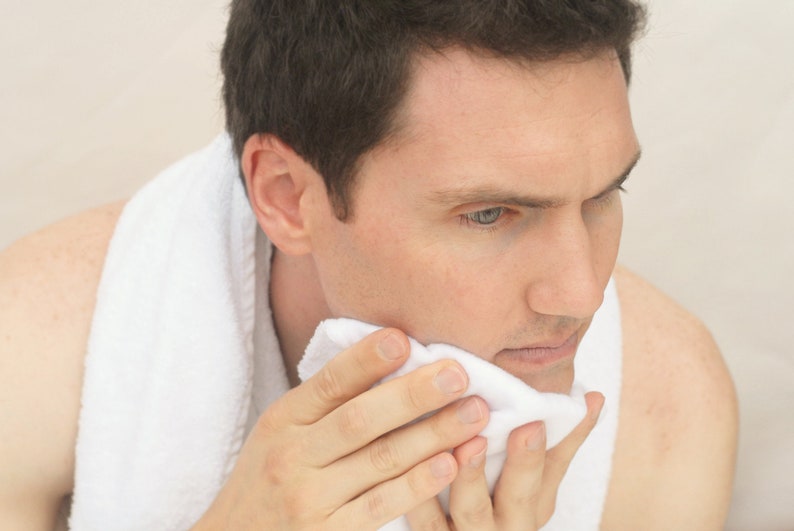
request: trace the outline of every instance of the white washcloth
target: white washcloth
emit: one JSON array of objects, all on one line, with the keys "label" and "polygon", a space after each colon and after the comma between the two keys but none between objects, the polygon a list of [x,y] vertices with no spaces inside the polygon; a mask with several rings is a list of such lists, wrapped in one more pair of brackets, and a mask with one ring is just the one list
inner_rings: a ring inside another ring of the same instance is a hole
[{"label": "white washcloth", "polygon": [[171,167],[142,189],[125,207],[110,246],[98,294],[87,357],[76,453],[76,473],[70,528],[77,531],[186,530],[204,513],[230,472],[243,441],[251,395],[254,312],[254,248],[256,224],[242,186],[228,136],[222,135],[208,147]]},{"label": "white washcloth", "polygon": [[[555,446],[584,418],[586,411],[583,386],[575,382],[570,395],[539,392],[504,370],[468,352],[447,344],[434,344],[423,346],[413,338],[409,338],[411,350],[408,361],[383,381],[389,380],[441,359],[454,359],[461,364],[469,377],[469,387],[463,396],[480,396],[488,405],[490,412],[489,423],[481,433],[488,441],[485,472],[489,488],[492,492],[503,467],[506,456],[507,439],[513,429],[530,422],[538,420],[544,420],[547,436],[547,449]],[[314,374],[334,356],[380,328],[353,319],[330,319],[322,322],[317,329],[298,367],[300,379],[305,380]],[[410,529],[406,521],[399,519],[387,526],[388,530]],[[442,505],[447,506],[448,488],[441,497]]]}]

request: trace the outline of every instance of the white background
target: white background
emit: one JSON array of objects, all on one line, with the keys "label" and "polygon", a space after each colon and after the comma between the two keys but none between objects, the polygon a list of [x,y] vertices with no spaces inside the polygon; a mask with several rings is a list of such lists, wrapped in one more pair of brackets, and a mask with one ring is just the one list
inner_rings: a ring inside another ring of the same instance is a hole
[{"label": "white background", "polygon": [[[714,333],[734,375],[741,400],[742,430],[737,482],[728,530],[794,530],[794,251],[794,60],[794,0],[653,0],[649,32],[636,49],[632,99],[635,121],[645,155],[628,185],[625,233],[621,259],[703,319]],[[128,196],[165,165],[204,145],[223,127],[217,61],[226,15],[225,1],[211,0],[72,2],[5,0],[0,34],[0,249],[26,233],[83,209]]]}]

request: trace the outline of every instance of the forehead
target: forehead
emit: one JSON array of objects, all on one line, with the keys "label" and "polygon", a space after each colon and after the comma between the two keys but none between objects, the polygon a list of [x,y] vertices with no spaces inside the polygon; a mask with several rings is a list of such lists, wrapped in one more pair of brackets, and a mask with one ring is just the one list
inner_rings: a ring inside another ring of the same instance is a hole
[{"label": "forehead", "polygon": [[401,109],[399,123],[408,135],[424,132],[439,133],[444,126],[465,123],[473,125],[494,125],[497,120],[504,125],[526,125],[528,119],[543,126],[562,118],[581,119],[592,118],[596,111],[627,110],[627,88],[620,63],[615,52],[605,52],[586,59],[576,56],[565,56],[549,62],[531,63],[485,56],[458,49],[450,49],[442,52],[431,52],[418,55],[414,61],[408,90]]},{"label": "forehead", "polygon": [[456,178],[465,180],[481,174],[540,176],[535,185],[543,187],[542,176],[553,177],[567,172],[606,173],[613,179],[635,155],[638,148],[631,120],[624,76],[616,53],[606,53],[587,59],[565,57],[551,62],[527,64],[473,54],[463,50],[454,49],[420,55],[415,61],[410,86],[398,115],[396,133],[384,146],[391,156],[398,156],[408,168],[421,172],[424,180],[440,177],[439,172],[449,179],[448,168],[455,168]]}]

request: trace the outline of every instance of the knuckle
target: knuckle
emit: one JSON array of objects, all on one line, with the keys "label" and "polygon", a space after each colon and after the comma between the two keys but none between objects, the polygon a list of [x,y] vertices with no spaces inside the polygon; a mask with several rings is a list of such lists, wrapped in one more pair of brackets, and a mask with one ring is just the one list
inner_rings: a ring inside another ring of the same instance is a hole
[{"label": "knuckle", "polygon": [[366,495],[366,499],[364,505],[367,517],[373,520],[382,520],[387,515],[388,505],[381,488],[369,491]]},{"label": "knuckle", "polygon": [[340,414],[338,426],[340,434],[346,438],[353,438],[360,437],[369,425],[369,417],[367,412],[363,406],[356,402],[348,402],[344,407],[340,409]]},{"label": "knuckle", "polygon": [[378,438],[368,448],[370,461],[375,469],[382,474],[389,476],[389,477],[400,470],[400,462],[398,449],[389,438]]},{"label": "knuckle", "polygon": [[512,506],[518,508],[534,508],[538,507],[540,497],[538,492],[534,489],[530,492],[513,494],[510,498],[509,503]]},{"label": "knuckle", "polygon": [[451,419],[455,417],[448,414],[439,413],[430,417],[428,423],[433,436],[440,441],[445,441],[449,440],[451,435],[457,434],[460,430],[460,426],[451,424]]},{"label": "knuckle", "polygon": [[313,503],[310,495],[306,489],[295,489],[284,495],[282,501],[284,514],[287,515],[289,521],[294,523],[300,521],[313,511],[315,506]]},{"label": "knuckle", "polygon": [[437,480],[431,476],[431,472],[423,467],[416,467],[404,476],[407,485],[409,496],[417,503],[421,502],[438,493],[439,489]]},{"label": "knuckle", "polygon": [[446,516],[442,514],[433,514],[416,526],[411,527],[413,531],[447,531],[449,528]]},{"label": "knuckle", "polygon": [[402,395],[402,401],[404,406],[410,411],[418,413],[422,413],[428,409],[426,404],[427,400],[422,391],[422,387],[415,383],[411,383],[405,387],[405,390]]},{"label": "knuckle", "polygon": [[491,524],[493,517],[492,505],[489,497],[488,499],[479,499],[475,501],[469,501],[462,507],[451,507],[450,512],[454,521],[464,522],[476,528],[487,528],[486,524]]},{"label": "knuckle", "polygon": [[290,473],[294,467],[290,454],[290,450],[285,447],[272,449],[264,457],[262,475],[269,484],[276,486],[280,486],[287,483],[289,479]]},{"label": "knuckle", "polygon": [[368,355],[372,349],[366,350],[356,351],[356,355],[352,356],[352,368],[362,374],[366,375],[370,373],[372,369],[372,361]]},{"label": "knuckle", "polygon": [[319,399],[323,403],[334,403],[343,397],[343,386],[337,374],[333,371],[326,367],[318,373],[317,378],[316,393]]}]

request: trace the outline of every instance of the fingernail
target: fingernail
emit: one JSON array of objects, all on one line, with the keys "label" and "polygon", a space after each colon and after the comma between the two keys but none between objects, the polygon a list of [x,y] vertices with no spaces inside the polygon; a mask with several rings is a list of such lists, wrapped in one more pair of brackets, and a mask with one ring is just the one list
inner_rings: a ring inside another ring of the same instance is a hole
[{"label": "fingernail", "polygon": [[456,413],[460,421],[466,424],[472,424],[478,422],[483,418],[484,414],[479,400],[472,398],[468,398],[461,403],[458,407]]},{"label": "fingernail", "polygon": [[446,394],[452,394],[457,393],[465,389],[466,385],[466,376],[461,369],[456,366],[452,366],[442,369],[435,377],[434,382],[441,391]]},{"label": "fingernail", "polygon": [[442,456],[434,459],[430,466],[431,472],[436,478],[446,478],[450,476],[453,472],[453,467],[449,459]]},{"label": "fingernail", "polygon": [[482,465],[485,459],[487,447],[484,447],[483,449],[474,455],[469,459],[468,466],[472,468],[477,468]]},{"label": "fingernail", "polygon": [[528,436],[526,443],[526,448],[529,450],[535,451],[539,450],[544,447],[545,431],[545,424],[542,422],[537,422],[533,432]]},{"label": "fingernail", "polygon": [[380,341],[377,348],[380,356],[387,361],[393,361],[401,358],[404,354],[404,344],[394,333],[390,333]]}]

